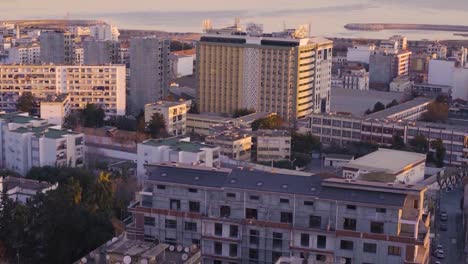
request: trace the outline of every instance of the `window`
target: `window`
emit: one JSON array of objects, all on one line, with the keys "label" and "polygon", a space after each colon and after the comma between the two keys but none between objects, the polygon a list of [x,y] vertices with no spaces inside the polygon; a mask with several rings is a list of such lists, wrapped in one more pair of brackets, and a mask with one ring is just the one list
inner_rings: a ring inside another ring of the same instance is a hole
[{"label": "window", "polygon": [[309,206],[313,206],[314,204],[314,202],[312,201],[304,201],[304,205]]},{"label": "window", "polygon": [[249,238],[250,244],[257,245],[259,244],[259,231],[257,230],[250,230],[250,234]]},{"label": "window", "polygon": [[197,223],[195,222],[185,222],[185,230],[188,231],[192,231],[196,232],[197,230]]},{"label": "window", "polygon": [[317,238],[317,248],[321,248],[322,249],[326,248],[326,236],[320,235],[318,235]]},{"label": "window", "polygon": [[345,207],[349,210],[356,210],[356,206],[354,205],[348,205]]},{"label": "window", "polygon": [[259,200],[259,196],[253,195],[251,195],[250,198],[250,200]]},{"label": "window", "polygon": [[200,240],[198,239],[192,239],[192,244],[196,245],[200,245]]},{"label": "window", "polygon": [[197,193],[198,191],[198,189],[193,188],[189,188],[188,191],[192,193]]},{"label": "window", "polygon": [[257,219],[257,209],[247,208],[246,209],[246,218],[249,219]]},{"label": "window", "polygon": [[419,207],[419,200],[414,200],[413,203],[413,207],[414,209],[418,209]]},{"label": "window", "polygon": [[196,213],[200,212],[200,202],[190,201],[189,202],[189,211],[192,212],[198,212]]},{"label": "window", "polygon": [[226,218],[230,216],[231,210],[229,206],[226,206],[224,205],[220,207],[220,217],[226,217]]},{"label": "window", "polygon": [[401,256],[401,248],[396,246],[388,246],[388,255],[399,256]]},{"label": "window", "polygon": [[340,249],[347,250],[353,250],[353,241],[341,240],[340,243]]},{"label": "window", "polygon": [[384,223],[380,222],[371,222],[371,226],[370,229],[371,233],[380,233],[378,234],[384,233]]},{"label": "window", "polygon": [[280,203],[290,204],[289,203],[289,199],[281,198],[280,199]]},{"label": "window", "polygon": [[222,255],[222,243],[218,242],[215,242],[214,245],[214,251],[216,255]]},{"label": "window", "polygon": [[180,200],[170,199],[170,209],[173,210],[180,210]]},{"label": "window", "polygon": [[254,249],[250,248],[249,251],[249,258],[254,260],[258,260],[259,256],[259,254],[258,249]]},{"label": "window", "polygon": [[165,228],[171,229],[175,229],[177,226],[177,222],[176,220],[166,219],[165,222]]},{"label": "window", "polygon": [[283,235],[282,233],[273,232],[273,247],[276,248],[280,248],[282,247],[282,243]]},{"label": "window", "polygon": [[166,186],[164,185],[157,185],[157,189],[164,190],[166,189]]},{"label": "window", "polygon": [[376,253],[376,251],[377,247],[376,244],[368,243],[364,243],[363,246],[363,251],[369,253]]},{"label": "window", "polygon": [[147,226],[155,226],[155,218],[153,217],[146,217],[145,215],[144,220],[144,225]]},{"label": "window", "polygon": [[280,222],[285,223],[292,223],[293,220],[293,216],[291,212],[281,212]]},{"label": "window", "polygon": [[376,208],[376,212],[379,213],[386,213],[386,209],[384,208]]},{"label": "window", "polygon": [[316,259],[317,261],[326,262],[326,255],[318,254],[316,254]]},{"label": "window", "polygon": [[231,198],[236,198],[236,194],[234,193],[228,193],[227,192],[226,197]]},{"label": "window", "polygon": [[214,259],[213,264],[222,264],[222,261],[220,260],[215,260]]},{"label": "window", "polygon": [[348,230],[350,230],[355,231],[356,229],[356,219],[346,218],[345,218],[343,226],[343,229]]},{"label": "window", "polygon": [[309,227],[312,228],[320,228],[321,226],[321,217],[319,216],[310,215],[309,220]]},{"label": "window", "polygon": [[305,247],[309,247],[309,244],[310,238],[309,234],[303,234],[305,233],[301,234],[301,246]]},{"label": "window", "polygon": [[222,236],[222,224],[218,223],[215,223],[215,235],[218,236]]},{"label": "window", "polygon": [[278,260],[282,255],[282,254],[281,252],[277,252],[273,251],[272,254],[272,259],[273,263],[277,262]]},{"label": "window", "polygon": [[237,257],[238,249],[237,244],[229,244],[229,256],[232,257]]},{"label": "window", "polygon": [[238,226],[236,225],[230,225],[230,229],[229,236],[232,237],[237,238],[238,236]]}]

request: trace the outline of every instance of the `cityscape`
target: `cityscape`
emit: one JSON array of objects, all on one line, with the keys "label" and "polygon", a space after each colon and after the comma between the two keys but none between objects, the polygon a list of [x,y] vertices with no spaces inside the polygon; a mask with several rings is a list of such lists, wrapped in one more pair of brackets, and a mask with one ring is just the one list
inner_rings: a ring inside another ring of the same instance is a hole
[{"label": "cityscape", "polygon": [[139,0],[133,3],[84,2],[65,4],[55,1],[5,0],[0,5],[5,14],[0,21],[0,263],[103,264],[417,264],[468,263],[468,24],[460,24],[468,11],[468,2],[456,0],[443,4],[431,0],[414,2],[369,0],[336,1],[269,1],[225,3],[201,0],[196,4]]}]

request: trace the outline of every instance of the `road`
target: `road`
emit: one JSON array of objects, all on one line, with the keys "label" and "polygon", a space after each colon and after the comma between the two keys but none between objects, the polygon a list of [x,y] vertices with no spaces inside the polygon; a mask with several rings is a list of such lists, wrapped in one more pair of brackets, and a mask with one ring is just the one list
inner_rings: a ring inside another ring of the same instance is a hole
[{"label": "road", "polygon": [[464,243],[464,235],[462,217],[462,212],[460,206],[461,197],[463,196],[463,192],[460,187],[450,191],[440,191],[440,210],[446,211],[448,215],[447,225],[448,231],[440,231],[440,224],[439,213],[436,217],[435,230],[436,234],[433,245],[441,244],[444,248],[446,256],[444,260],[439,260],[434,257],[432,263],[433,263],[437,260],[443,263],[448,263],[452,264],[459,263],[464,263],[463,259]]}]

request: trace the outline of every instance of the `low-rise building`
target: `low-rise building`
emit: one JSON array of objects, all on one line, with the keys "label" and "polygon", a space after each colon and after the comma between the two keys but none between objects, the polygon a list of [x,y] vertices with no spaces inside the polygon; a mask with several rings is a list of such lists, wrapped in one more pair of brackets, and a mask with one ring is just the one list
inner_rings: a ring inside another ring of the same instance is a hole
[{"label": "low-rise building", "polygon": [[371,181],[408,184],[414,184],[424,180],[425,165],[426,159],[426,154],[424,154],[380,148],[380,149],[362,157],[351,161],[344,165],[342,174],[343,178],[350,179],[357,179]]},{"label": "low-rise building", "polygon": [[427,53],[434,55],[438,58],[436,59],[446,59],[448,51],[447,46],[439,43],[434,43],[427,46]]},{"label": "low-rise building", "polygon": [[194,49],[190,49],[192,50],[186,50],[174,52],[173,51],[169,57],[170,61],[170,65],[171,77],[174,78],[180,78],[180,77],[193,75],[194,71],[194,63],[196,55],[196,50]]},{"label": "low-rise building", "polygon": [[325,154],[323,158],[324,160],[324,167],[342,168],[345,165],[349,162],[355,159],[353,155],[335,154]]},{"label": "low-rise building", "polygon": [[164,117],[165,123],[165,127],[168,134],[172,136],[180,136],[186,134],[187,117],[187,113],[190,108],[191,101],[176,102],[164,101],[160,101],[150,104],[146,104],[144,108],[145,118],[145,122],[148,123],[151,121],[152,117],[155,113],[159,113]]},{"label": "low-rise building", "polygon": [[394,79],[393,80],[390,84],[389,87],[389,91],[392,92],[410,92],[412,88],[413,83],[409,78],[408,76],[401,76],[403,77],[398,77]]},{"label": "low-rise building", "polygon": [[369,74],[366,70],[363,65],[349,65],[349,66],[345,68],[343,73],[342,74],[343,84],[343,88],[347,89],[362,90],[369,90]]},{"label": "low-rise building", "polygon": [[5,177],[0,177],[0,192],[4,192],[9,198],[16,202],[19,202],[24,204],[35,195],[38,193],[45,193],[58,187],[58,183],[54,184],[28,179],[10,176]]},{"label": "low-rise building", "polygon": [[404,120],[408,121],[412,121],[419,120],[423,114],[427,112],[428,105],[433,102],[433,99],[430,99],[422,97],[418,97],[410,101],[402,103],[368,115],[367,118],[372,119],[383,119],[395,121]]},{"label": "low-rise building", "polygon": [[147,167],[149,175],[135,202],[128,207],[134,218],[128,226],[135,238],[177,243],[183,246],[191,246],[195,241],[201,243],[203,263],[253,262],[264,263],[274,263],[281,257],[301,257],[312,263],[428,263],[430,255],[430,240],[431,216],[426,210],[425,186],[381,183],[331,178],[326,179],[319,175],[301,176],[241,169],[214,169],[191,166],[166,164]]},{"label": "low-rise building", "polygon": [[58,95],[50,95],[45,99],[40,102],[40,118],[48,120],[49,125],[50,124],[58,125],[62,126],[65,119],[71,112],[70,97],[68,94],[60,94]]},{"label": "low-rise building", "polygon": [[291,156],[291,132],[284,130],[258,130],[258,131],[253,132],[252,144],[253,142],[252,151],[252,158],[254,161],[265,162],[285,160],[290,160]]},{"label": "low-rise building", "polygon": [[220,154],[232,159],[239,160],[245,160],[250,159],[251,155],[252,143],[252,136],[250,133],[246,133],[242,130],[238,129],[226,129],[224,132],[216,133],[205,138],[205,141],[209,144],[220,147]]}]

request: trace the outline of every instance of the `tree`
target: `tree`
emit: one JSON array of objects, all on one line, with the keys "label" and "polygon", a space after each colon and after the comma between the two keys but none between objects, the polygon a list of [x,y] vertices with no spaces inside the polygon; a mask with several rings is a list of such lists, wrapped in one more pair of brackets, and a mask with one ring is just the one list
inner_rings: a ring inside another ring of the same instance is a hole
[{"label": "tree", "polygon": [[151,137],[154,138],[158,138],[166,136],[166,130],[164,117],[162,114],[158,113],[154,113],[149,123],[148,122],[147,130]]},{"label": "tree", "polygon": [[406,147],[404,140],[401,136],[397,135],[393,135],[392,140],[392,144],[391,148],[397,150],[404,150]]},{"label": "tree", "polygon": [[63,127],[67,129],[71,129],[73,130],[79,126],[81,125],[81,120],[80,113],[78,112],[76,113],[71,113],[66,116],[64,120]]},{"label": "tree", "polygon": [[426,154],[428,151],[429,144],[427,140],[424,136],[419,134],[420,135],[417,135],[412,139],[409,141],[410,146],[412,147],[413,151],[420,153]]},{"label": "tree", "polygon": [[292,134],[292,151],[295,153],[299,153],[310,154],[314,151],[320,151],[322,147],[321,143],[319,138],[310,134],[305,135],[297,133]]},{"label": "tree", "polygon": [[258,119],[253,122],[252,122],[251,126],[252,130],[257,131],[255,130],[262,129],[277,129],[281,128],[283,121],[281,117],[275,114],[267,117]]},{"label": "tree", "polygon": [[143,110],[140,110],[140,112],[137,117],[136,131],[140,133],[145,133],[146,131],[146,125],[145,121],[144,112]]},{"label": "tree", "polygon": [[103,126],[104,122],[105,113],[103,109],[101,107],[94,104],[87,104],[85,108],[81,112],[81,116],[83,123],[85,127],[99,127]]},{"label": "tree", "polygon": [[36,104],[34,96],[29,92],[25,92],[18,98],[16,106],[17,110],[22,112],[26,112],[32,114],[33,114]]},{"label": "tree", "polygon": [[431,122],[445,122],[448,118],[449,107],[447,103],[436,101],[434,101],[428,105],[427,112],[423,114],[422,118],[424,121]]},{"label": "tree", "polygon": [[446,150],[441,139],[438,139],[431,141],[431,148],[435,150],[435,156],[434,161],[437,166],[437,167],[441,168],[444,166],[444,162],[446,151]]},{"label": "tree", "polygon": [[251,109],[242,108],[240,109],[236,109],[233,114],[233,118],[236,118],[248,115],[254,113],[255,113],[255,111]]},{"label": "tree", "polygon": [[198,109],[198,104],[197,106],[196,102],[192,101],[192,103],[188,112],[189,113],[194,114],[198,114],[200,113]]},{"label": "tree", "polygon": [[128,131],[132,131],[132,132],[137,130],[137,122],[138,120],[133,116],[116,116],[118,117],[113,117],[107,121],[106,120],[106,125],[117,127],[118,129]]},{"label": "tree", "polygon": [[170,51],[177,51],[193,49],[193,46],[191,44],[175,40],[172,40],[170,44]]},{"label": "tree", "polygon": [[385,109],[385,105],[383,103],[379,102],[378,102],[374,105],[373,112],[373,113],[381,111]]},{"label": "tree", "polygon": [[386,108],[389,108],[395,106],[399,104],[397,100],[393,99],[395,100],[392,100],[388,105],[387,103]]}]

